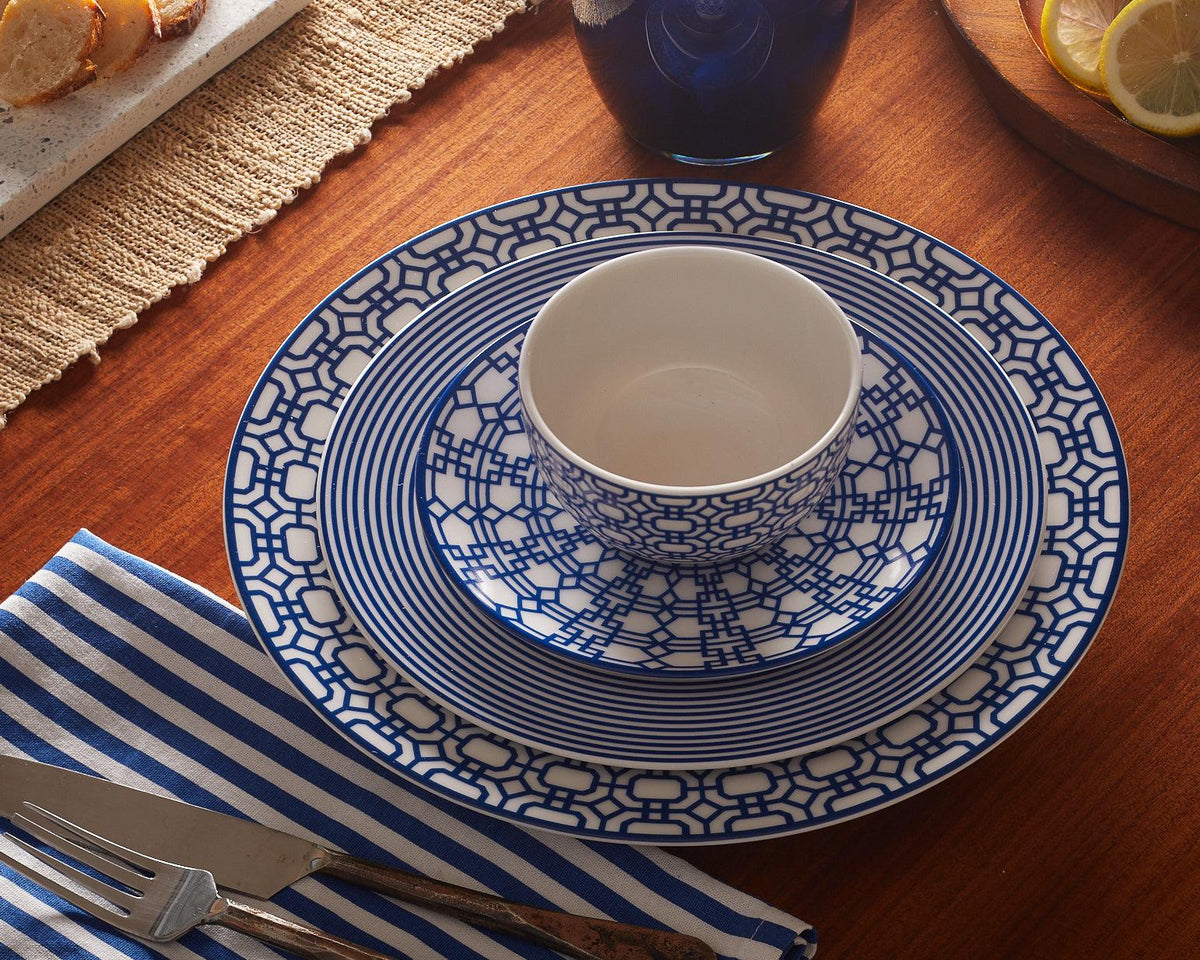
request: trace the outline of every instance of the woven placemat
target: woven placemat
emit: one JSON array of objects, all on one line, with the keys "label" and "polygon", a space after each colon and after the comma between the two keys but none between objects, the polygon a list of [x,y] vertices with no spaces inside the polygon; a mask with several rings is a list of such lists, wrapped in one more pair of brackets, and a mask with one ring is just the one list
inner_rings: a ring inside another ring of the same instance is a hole
[{"label": "woven placemat", "polygon": [[98,360],[97,348],[117,329],[133,325],[139,313],[178,285],[197,281],[207,263],[220,256],[230,243],[268,220],[301,189],[314,184],[329,161],[369,140],[371,124],[437,72],[469,56],[476,44],[502,29],[507,16],[536,5],[538,0],[317,0],[145,129],[0,242],[0,422],[34,390],[55,379],[81,356]]}]

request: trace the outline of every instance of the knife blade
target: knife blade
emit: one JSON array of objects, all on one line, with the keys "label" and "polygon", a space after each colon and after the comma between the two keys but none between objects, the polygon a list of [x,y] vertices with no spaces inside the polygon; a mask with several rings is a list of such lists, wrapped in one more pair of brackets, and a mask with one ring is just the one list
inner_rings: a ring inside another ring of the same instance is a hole
[{"label": "knife blade", "polygon": [[218,886],[266,900],[302,878],[320,872],[414,904],[437,910],[477,926],[507,932],[582,960],[716,960],[716,953],[699,939],[674,932],[618,923],[525,905],[366,860],[254,822],[92,776],[35,761],[0,754],[0,814],[9,819],[23,802],[31,802],[121,845],[175,863],[211,871]]}]

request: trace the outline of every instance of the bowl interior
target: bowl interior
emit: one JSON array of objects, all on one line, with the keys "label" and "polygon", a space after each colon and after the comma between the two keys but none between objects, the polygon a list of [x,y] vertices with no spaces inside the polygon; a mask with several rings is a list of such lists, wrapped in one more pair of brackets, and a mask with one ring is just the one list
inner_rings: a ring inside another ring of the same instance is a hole
[{"label": "bowl interior", "polygon": [[526,413],[544,433],[586,463],[621,478],[662,486],[699,487],[731,483],[770,473],[818,448],[857,400],[860,358],[856,338],[841,310],[818,286],[790,269],[747,253],[707,248],[669,248],[615,259],[572,280],[545,305],[529,330],[520,362]]}]

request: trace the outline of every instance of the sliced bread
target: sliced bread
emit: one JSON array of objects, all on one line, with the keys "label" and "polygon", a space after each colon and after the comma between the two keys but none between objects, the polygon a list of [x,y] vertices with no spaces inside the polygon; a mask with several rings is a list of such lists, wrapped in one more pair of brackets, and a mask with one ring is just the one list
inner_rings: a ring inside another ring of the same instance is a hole
[{"label": "sliced bread", "polygon": [[98,77],[108,77],[129,67],[139,58],[157,37],[159,32],[159,18],[157,6],[150,0],[100,0],[103,6],[105,18],[99,41],[91,55]]},{"label": "sliced bread", "polygon": [[90,57],[99,40],[104,14],[95,0],[9,0],[0,19],[0,98],[15,106],[39,103],[62,96],[94,79],[95,67]]},{"label": "sliced bread", "polygon": [[161,26],[161,35],[163,39],[172,39],[191,33],[203,18],[206,6],[206,0],[154,0],[158,10]]}]

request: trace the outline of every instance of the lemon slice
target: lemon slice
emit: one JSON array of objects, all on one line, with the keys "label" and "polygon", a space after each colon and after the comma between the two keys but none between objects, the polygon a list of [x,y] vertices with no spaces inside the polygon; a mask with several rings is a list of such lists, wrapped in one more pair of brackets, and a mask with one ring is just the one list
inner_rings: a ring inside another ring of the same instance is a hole
[{"label": "lemon slice", "polygon": [[1105,94],[1105,88],[1099,69],[1101,44],[1106,30],[1129,0],[1046,0],[1041,21],[1041,34],[1048,57],[1061,74],[1076,85],[1094,93]]},{"label": "lemon slice", "polygon": [[1113,103],[1134,125],[1168,136],[1186,136],[1200,134],[1200,0],[1134,0],[1115,19],[1103,39],[1100,61],[1101,73]]}]

